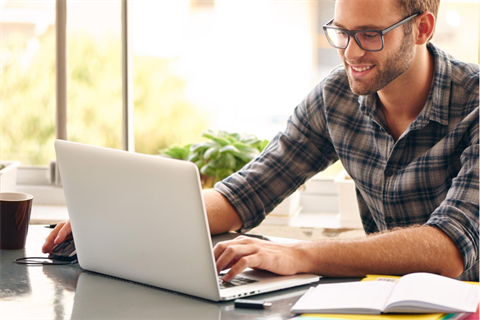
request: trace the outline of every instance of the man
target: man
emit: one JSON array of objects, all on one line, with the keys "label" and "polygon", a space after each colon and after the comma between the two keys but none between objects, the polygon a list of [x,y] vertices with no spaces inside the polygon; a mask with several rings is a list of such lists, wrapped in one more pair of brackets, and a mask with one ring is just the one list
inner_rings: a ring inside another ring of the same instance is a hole
[{"label": "man", "polygon": [[[344,65],[336,69],[314,89],[295,110],[284,132],[277,135],[263,153],[239,172],[218,183],[215,190],[203,191],[211,233],[253,229],[282,200],[308,179],[339,159],[356,183],[358,200],[364,228],[369,236],[361,240],[323,241],[286,245],[243,237],[218,244],[214,249],[218,271],[231,268],[223,278],[226,282],[247,267],[265,269],[279,274],[314,273],[326,276],[362,276],[366,274],[390,274],[399,275],[420,271],[436,273],[465,280],[478,280],[479,196],[478,169],[479,144],[478,139],[479,65],[463,63],[452,58],[429,42],[434,30],[439,0],[337,0],[334,19],[325,25],[325,32],[331,45],[337,48]],[[43,249],[47,253],[70,232],[69,222],[60,224],[47,239]]]}]

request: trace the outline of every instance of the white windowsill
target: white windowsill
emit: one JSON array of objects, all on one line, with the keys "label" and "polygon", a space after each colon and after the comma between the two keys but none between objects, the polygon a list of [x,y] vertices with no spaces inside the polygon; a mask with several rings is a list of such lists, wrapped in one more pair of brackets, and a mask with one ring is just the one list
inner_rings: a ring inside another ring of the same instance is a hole
[{"label": "white windowsill", "polygon": [[[288,226],[282,225],[276,226],[264,223],[261,225],[270,228],[278,227],[279,228],[289,227],[293,228],[340,229],[344,229],[338,218],[338,197],[336,188],[332,179],[325,178],[325,177],[316,176],[306,183],[306,187],[301,196],[301,204],[303,208],[310,211],[300,213]],[[32,209],[31,220],[31,224],[54,224],[68,219],[68,211],[66,207],[63,188],[52,185],[48,182],[49,170],[45,167],[22,167],[19,171],[19,175],[17,181],[16,191],[28,193],[34,195],[34,204]],[[315,211],[317,211],[323,210],[322,214]]]},{"label": "white windowsill", "polygon": [[338,219],[338,213],[301,213],[294,219],[289,227],[312,228],[337,229],[341,229],[343,228],[340,223]]},{"label": "white windowsill", "polygon": [[[307,228],[339,229],[343,229],[337,217],[338,214],[334,213],[300,213],[296,219],[292,222],[290,226],[276,226],[278,227]],[[67,220],[68,220],[68,211],[66,206],[38,205],[34,205],[32,209],[30,224],[52,224]],[[268,226],[271,227],[276,227],[274,226]]]},{"label": "white windowsill", "polygon": [[68,212],[66,206],[39,205],[33,205],[30,220],[30,224],[54,224],[59,222],[64,221],[69,219]]}]

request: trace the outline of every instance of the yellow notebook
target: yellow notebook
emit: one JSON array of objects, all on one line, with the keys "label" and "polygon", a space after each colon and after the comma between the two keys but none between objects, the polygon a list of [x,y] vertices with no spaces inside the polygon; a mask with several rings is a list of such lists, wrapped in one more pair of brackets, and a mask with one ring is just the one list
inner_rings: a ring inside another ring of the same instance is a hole
[{"label": "yellow notebook", "polygon": [[440,320],[448,314],[445,313],[432,313],[428,314],[378,314],[380,315],[372,314],[365,315],[363,314],[303,314],[295,318],[299,320],[331,320],[335,319],[354,320],[414,320]]},{"label": "yellow notebook", "polygon": [[446,314],[436,313],[438,314],[392,314],[370,315],[365,315],[343,314],[304,314],[293,319],[304,320],[362,320],[404,320],[439,320],[443,318]]},{"label": "yellow notebook", "polygon": [[[471,312],[478,304],[478,290],[449,278],[431,274],[418,273],[402,277],[370,275],[363,279],[362,282],[373,282],[364,285],[359,282],[320,285],[310,290],[292,307],[292,312],[303,313],[298,319],[305,320],[309,318],[314,319],[417,319],[433,320],[440,319],[452,312]],[[397,287],[397,281],[402,278],[401,287]],[[384,307],[388,314],[381,313]],[[344,315],[337,313],[344,311]]]},{"label": "yellow notebook", "polygon": [[[317,320],[336,319],[369,320],[400,320],[404,319],[415,320],[440,320],[447,314],[443,313],[437,313],[433,314],[389,314],[373,315],[333,314],[303,314],[297,318],[303,320],[308,320],[309,318]],[[400,276],[374,275],[368,275],[360,281],[374,281],[378,278],[400,279]]]}]

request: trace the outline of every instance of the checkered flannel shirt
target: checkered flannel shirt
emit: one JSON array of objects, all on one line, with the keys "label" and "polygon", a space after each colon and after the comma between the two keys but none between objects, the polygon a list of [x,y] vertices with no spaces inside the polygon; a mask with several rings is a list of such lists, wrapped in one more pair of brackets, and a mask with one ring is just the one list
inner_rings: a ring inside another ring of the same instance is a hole
[{"label": "checkered flannel shirt", "polygon": [[416,225],[428,225],[438,228],[451,238],[463,254],[465,270],[459,279],[478,281],[479,270],[479,65],[460,62],[430,43],[428,48],[435,58],[435,73],[431,91],[422,111],[396,142],[389,133],[385,120],[377,104],[377,95],[357,96],[350,90],[346,73],[343,66],[337,67],[298,105],[289,120],[285,131],[277,134],[261,155],[238,172],[216,184],[215,188],[231,203],[243,220],[243,231],[257,226],[274,207],[314,175],[339,160],[355,182],[358,203],[365,232],[369,234],[394,228]]}]

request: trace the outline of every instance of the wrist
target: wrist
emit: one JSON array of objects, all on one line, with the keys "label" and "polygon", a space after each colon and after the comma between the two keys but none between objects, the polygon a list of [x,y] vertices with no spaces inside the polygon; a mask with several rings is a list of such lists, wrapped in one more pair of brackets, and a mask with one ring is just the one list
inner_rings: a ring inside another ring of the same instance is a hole
[{"label": "wrist", "polygon": [[294,256],[295,268],[296,273],[315,273],[316,269],[315,266],[317,262],[315,261],[320,258],[319,255],[315,254],[314,243],[310,242],[302,242],[292,246],[294,253],[293,258]]}]

